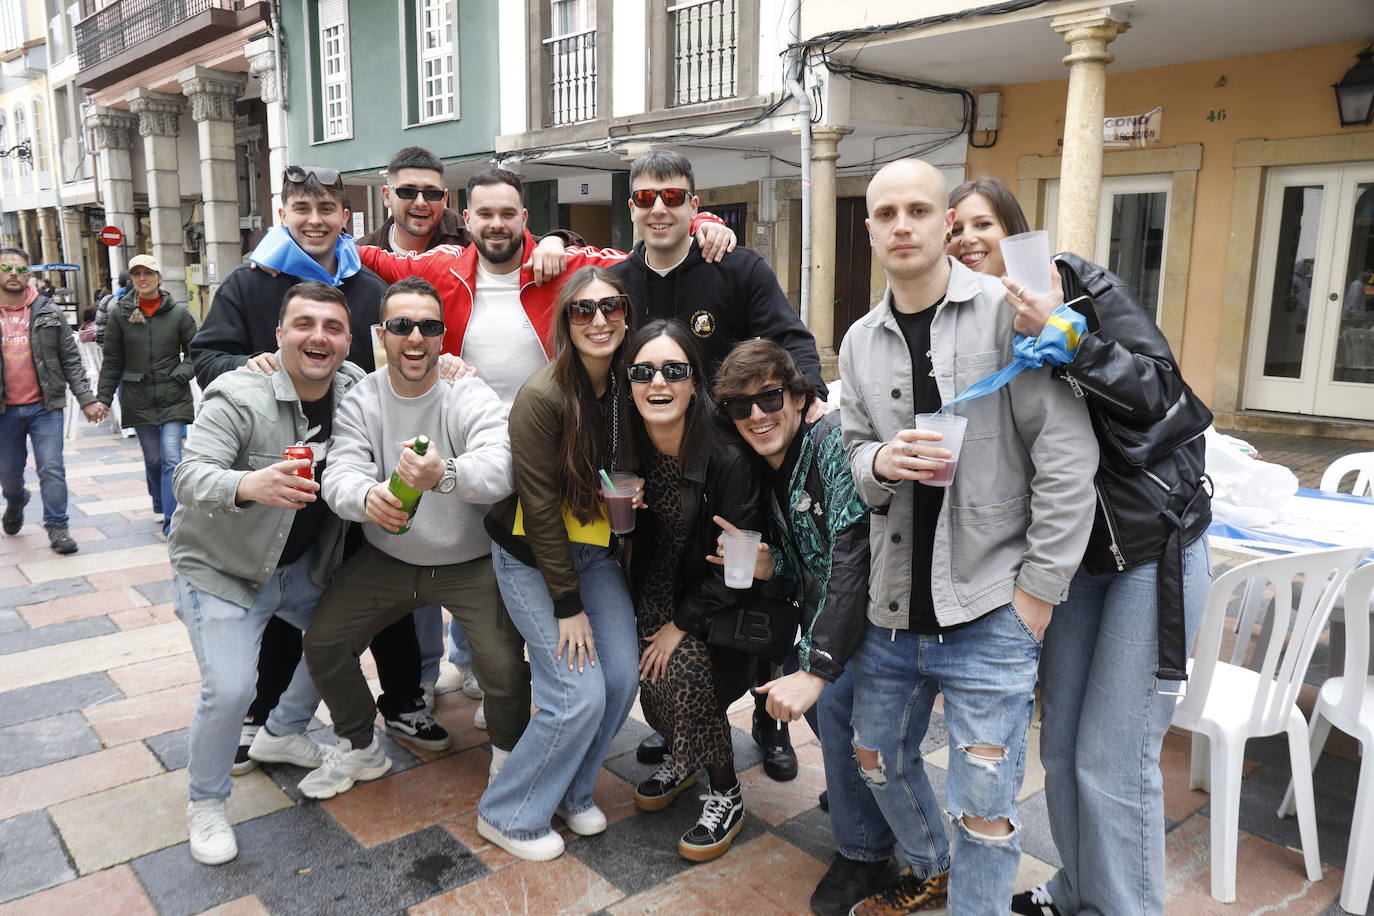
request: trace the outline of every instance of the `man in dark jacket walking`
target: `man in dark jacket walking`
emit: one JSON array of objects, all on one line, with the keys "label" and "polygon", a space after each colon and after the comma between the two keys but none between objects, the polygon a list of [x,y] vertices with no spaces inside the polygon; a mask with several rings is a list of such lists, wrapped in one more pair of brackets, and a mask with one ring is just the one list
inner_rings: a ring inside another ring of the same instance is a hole
[{"label": "man in dark jacket walking", "polygon": [[97,422],[105,417],[105,407],[95,401],[82,362],[74,333],[58,310],[39,300],[36,287],[29,281],[29,255],[19,248],[0,248],[0,353],[4,359],[0,381],[0,485],[6,505],[2,522],[5,535],[19,533],[30,496],[23,483],[27,455],[26,442],[32,441],[43,506],[43,520],[52,548],[63,555],[76,552],[79,547],[69,534],[67,510],[68,496],[63,459],[64,415],[67,387],[71,388],[89,422]]}]

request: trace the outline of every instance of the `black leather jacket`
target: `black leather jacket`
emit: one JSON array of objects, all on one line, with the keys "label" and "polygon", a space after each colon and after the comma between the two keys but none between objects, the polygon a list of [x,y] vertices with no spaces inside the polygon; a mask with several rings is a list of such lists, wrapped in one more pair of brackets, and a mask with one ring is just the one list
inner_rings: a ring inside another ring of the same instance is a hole
[{"label": "black leather jacket", "polygon": [[[1108,574],[1159,560],[1161,679],[1183,680],[1184,652],[1181,580],[1181,551],[1204,533],[1211,520],[1209,483],[1205,477],[1205,449],[1202,435],[1213,416],[1186,384],[1165,338],[1126,284],[1116,275],[1071,253],[1056,255],[1066,302],[1085,316],[1090,331],[1081,338],[1075,360],[1057,371],[1084,398],[1102,451],[1095,486],[1099,505],[1083,566],[1091,574]],[[1072,302],[1085,294],[1091,301]]]}]

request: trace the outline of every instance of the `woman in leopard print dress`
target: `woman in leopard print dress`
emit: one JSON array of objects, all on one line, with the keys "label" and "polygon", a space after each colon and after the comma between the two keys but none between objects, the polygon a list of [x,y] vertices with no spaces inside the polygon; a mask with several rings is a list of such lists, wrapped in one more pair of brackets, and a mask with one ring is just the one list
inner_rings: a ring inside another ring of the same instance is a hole
[{"label": "woman in leopard print dress", "polygon": [[680,322],[659,320],[638,331],[627,345],[628,372],[641,441],[638,447],[648,513],[640,513],[631,551],[631,586],[641,647],[641,704],[649,724],[665,736],[670,754],[656,773],[637,787],[636,803],[644,811],[668,807],[679,793],[696,783],[699,769],[706,768],[710,783],[699,822],[680,839],[679,853],[690,860],[705,861],[723,855],[743,824],[743,803],[734,767],[730,726],[724,709],[752,683],[753,663],[748,656],[707,645],[704,637],[712,616],[737,605],[743,592],[726,588],[720,570],[705,559],[715,552],[719,516],[742,528],[760,530],[766,517],[764,490],[750,457],[732,437],[721,436],[692,336]]}]

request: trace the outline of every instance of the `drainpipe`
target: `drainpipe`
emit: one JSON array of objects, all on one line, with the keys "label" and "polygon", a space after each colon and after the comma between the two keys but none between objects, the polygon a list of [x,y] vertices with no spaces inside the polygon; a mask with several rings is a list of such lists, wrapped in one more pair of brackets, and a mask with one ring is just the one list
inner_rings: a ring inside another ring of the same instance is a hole
[{"label": "drainpipe", "polygon": [[[797,116],[801,141],[801,258],[799,303],[801,324],[809,327],[810,315],[811,221],[811,152],[812,142],[811,127],[812,105],[803,83],[805,76],[805,57],[801,49],[790,49],[787,56],[788,66],[787,89],[798,104]],[[801,0],[788,0],[791,44],[801,41]]]},{"label": "drainpipe", "polygon": [[270,24],[274,41],[274,50],[278,100],[283,112],[289,111],[289,104],[285,64],[283,57],[283,39],[279,14],[279,0],[272,0],[269,4]]}]

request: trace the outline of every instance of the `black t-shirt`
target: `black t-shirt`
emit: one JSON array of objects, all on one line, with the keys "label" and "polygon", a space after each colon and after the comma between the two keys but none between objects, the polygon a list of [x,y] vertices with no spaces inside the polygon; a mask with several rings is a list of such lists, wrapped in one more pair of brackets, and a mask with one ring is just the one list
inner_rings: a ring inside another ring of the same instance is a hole
[{"label": "black t-shirt", "polygon": [[[910,539],[912,548],[912,582],[910,601],[909,630],[923,634],[935,634],[943,631],[936,618],[931,591],[931,570],[936,528],[945,490],[911,481],[914,499],[913,526]],[[933,413],[943,405],[935,377],[931,355],[931,324],[937,308],[937,304],[912,314],[893,310],[893,315],[906,341],[911,359],[915,413]]]},{"label": "black t-shirt", "polygon": [[[330,510],[324,502],[321,491],[316,491],[316,500],[297,511],[279,562],[279,566],[288,564],[299,559],[317,542],[320,528]],[[333,395],[332,390],[323,397],[313,402],[300,402],[307,422],[308,438],[304,445],[326,442],[332,437]],[[318,460],[314,466],[314,478],[317,482],[321,479],[327,459]]]}]

